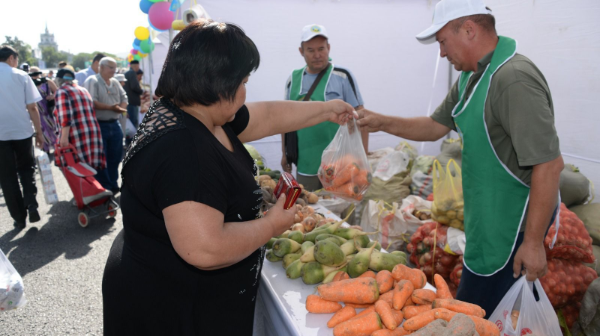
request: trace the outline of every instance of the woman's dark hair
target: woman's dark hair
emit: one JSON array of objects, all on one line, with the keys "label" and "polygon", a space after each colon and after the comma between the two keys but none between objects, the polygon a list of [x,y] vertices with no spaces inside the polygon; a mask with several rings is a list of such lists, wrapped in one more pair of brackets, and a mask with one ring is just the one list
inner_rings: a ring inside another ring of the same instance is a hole
[{"label": "woman's dark hair", "polygon": [[159,96],[172,100],[178,106],[188,106],[197,103],[208,107],[221,99],[233,101],[236,93],[244,78],[257,69],[260,62],[259,53],[254,43],[244,32],[241,28],[233,24],[207,21],[197,21],[190,24],[175,37],[170,46],[155,93]]},{"label": "woman's dark hair", "polygon": [[18,56],[18,54],[14,48],[8,45],[3,45],[1,46],[0,47],[0,62],[6,62],[10,56]]}]

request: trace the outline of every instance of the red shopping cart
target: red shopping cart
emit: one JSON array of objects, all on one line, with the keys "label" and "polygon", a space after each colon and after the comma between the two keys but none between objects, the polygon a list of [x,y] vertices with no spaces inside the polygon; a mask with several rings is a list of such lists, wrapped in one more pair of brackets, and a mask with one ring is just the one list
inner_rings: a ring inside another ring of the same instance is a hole
[{"label": "red shopping cart", "polygon": [[91,218],[106,214],[111,218],[116,216],[119,205],[112,199],[113,194],[110,190],[106,190],[94,177],[97,173],[95,169],[83,162],[75,162],[74,155],[77,155],[74,146],[70,145],[66,148],[62,148],[57,145],[55,155],[59,157],[60,166],[74,196],[77,207],[80,211],[77,218],[79,224],[83,227],[87,227]]}]

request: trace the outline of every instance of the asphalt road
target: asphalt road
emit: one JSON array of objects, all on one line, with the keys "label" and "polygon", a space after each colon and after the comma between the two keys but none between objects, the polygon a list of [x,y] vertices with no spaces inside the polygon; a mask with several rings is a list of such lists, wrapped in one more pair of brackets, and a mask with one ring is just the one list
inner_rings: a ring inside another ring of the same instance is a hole
[{"label": "asphalt road", "polygon": [[103,335],[101,286],[104,267],[112,242],[122,227],[122,219],[120,210],[115,218],[97,217],[92,219],[87,228],[80,227],[77,221],[78,209],[71,204],[73,195],[63,175],[58,168],[53,167],[53,175],[60,201],[52,206],[45,203],[39,174],[36,174],[40,221],[36,223],[28,223],[24,229],[15,229],[2,193],[0,191],[0,247],[23,278],[27,303],[24,307],[0,313],[0,335]]}]

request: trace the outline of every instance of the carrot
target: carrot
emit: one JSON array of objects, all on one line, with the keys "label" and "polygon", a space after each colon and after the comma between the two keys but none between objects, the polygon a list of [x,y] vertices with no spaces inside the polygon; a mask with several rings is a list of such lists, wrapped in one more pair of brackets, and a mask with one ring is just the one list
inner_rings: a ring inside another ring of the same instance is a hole
[{"label": "carrot", "polygon": [[480,306],[473,304],[453,299],[435,299],[432,304],[432,308],[445,308],[459,313],[463,313],[463,314],[476,316],[481,318],[485,317],[485,311]]},{"label": "carrot", "polygon": [[392,298],[393,304],[393,308],[400,311],[403,307],[406,301],[411,295],[414,289],[413,284],[407,280],[403,280],[398,283],[398,285],[394,291],[393,300]]},{"label": "carrot", "polygon": [[349,276],[346,272],[340,271],[341,272],[337,272],[332,281],[333,282],[341,280],[347,279],[351,278]]},{"label": "carrot", "polygon": [[367,277],[371,278],[376,279],[376,274],[371,270],[369,270],[365,272],[359,276],[358,277],[358,278],[363,277]]},{"label": "carrot", "polygon": [[368,308],[374,305],[372,304],[359,304],[349,303],[345,303],[345,306],[349,306],[357,309]]},{"label": "carrot", "polygon": [[391,336],[403,336],[411,334],[413,332],[405,330],[402,326],[400,326],[391,332]]},{"label": "carrot", "polygon": [[415,306],[415,304],[412,300],[410,296],[406,301],[404,305],[404,307],[411,306]]},{"label": "carrot", "polygon": [[435,320],[435,315],[436,309],[432,309],[424,312],[411,318],[406,320],[403,325],[404,329],[411,331],[415,331],[420,329],[427,325]]},{"label": "carrot", "polygon": [[316,288],[323,299],[336,302],[355,303],[361,304],[374,303],[379,297],[379,293],[376,280],[372,278],[357,278],[333,282],[321,285]]},{"label": "carrot", "polygon": [[372,333],[371,336],[392,336],[392,332],[390,330],[386,329],[381,329]]},{"label": "carrot", "polygon": [[359,188],[351,182],[350,182],[340,186],[336,187],[332,186],[326,187],[325,189],[330,192],[335,193],[346,195],[352,197],[357,196],[355,195],[359,192]]},{"label": "carrot", "polygon": [[418,306],[408,306],[403,308],[402,311],[406,319],[409,319],[420,314],[424,312],[432,309],[432,305],[422,305]]},{"label": "carrot", "polygon": [[349,306],[345,306],[345,307],[336,312],[328,322],[327,325],[329,328],[333,328],[340,323],[344,322],[357,315],[355,308]]},{"label": "carrot", "polygon": [[375,312],[371,312],[367,314],[360,317],[356,317],[347,321],[341,323],[334,327],[333,332],[334,336],[354,336],[363,335],[367,336],[378,330],[382,329],[381,321],[379,315]]},{"label": "carrot", "polygon": [[425,274],[419,269],[412,269],[402,264],[398,264],[393,268],[392,272],[392,276],[397,280],[409,280],[412,282],[415,289],[420,289],[426,286],[427,280]]},{"label": "carrot", "polygon": [[332,186],[336,187],[341,186],[347,183],[352,181],[354,176],[356,176],[360,173],[360,169],[356,163],[353,163],[348,165],[339,172],[334,178],[332,182]]},{"label": "carrot", "polygon": [[398,326],[400,326],[402,323],[404,319],[404,315],[403,312],[398,310],[392,309],[392,312],[396,321]]},{"label": "carrot", "polygon": [[354,178],[353,182],[357,185],[363,187],[370,185],[371,181],[372,178],[370,173],[366,170],[361,170],[358,175]]},{"label": "carrot", "polygon": [[393,285],[393,278],[391,272],[387,270],[383,270],[379,272],[378,272],[375,279],[376,279],[379,289],[380,294],[385,293],[392,289]]},{"label": "carrot", "polygon": [[367,314],[371,312],[375,312],[375,308],[374,305],[371,305],[371,306],[365,309],[361,312],[359,313],[354,317],[352,319],[358,318]]},{"label": "carrot", "polygon": [[306,302],[306,307],[307,311],[318,314],[322,314],[333,313],[341,309],[342,309],[342,305],[337,302],[329,301],[322,298],[316,295],[308,295]]},{"label": "carrot", "polygon": [[418,305],[431,305],[432,303],[436,298],[436,293],[431,290],[427,289],[415,289],[413,292],[411,297],[412,301]]},{"label": "carrot", "polygon": [[441,275],[435,273],[434,278],[434,283],[437,290],[436,292],[436,296],[437,298],[446,299],[452,299],[454,298],[451,293],[450,291],[447,283]]},{"label": "carrot", "polygon": [[379,297],[378,301],[383,301],[387,302],[391,306],[393,306],[393,296],[395,291],[388,291]]},{"label": "carrot", "polygon": [[375,304],[375,311],[380,317],[382,321],[386,328],[390,330],[394,330],[398,325],[395,317],[393,313],[390,305],[384,301],[377,301]]},{"label": "carrot", "polygon": [[[476,316],[466,315],[474,322],[477,333],[481,336],[500,336],[500,331],[496,324],[492,322]],[[451,321],[454,316],[459,313],[446,309],[442,308],[438,308],[433,310],[435,319],[442,319],[447,321]]]}]

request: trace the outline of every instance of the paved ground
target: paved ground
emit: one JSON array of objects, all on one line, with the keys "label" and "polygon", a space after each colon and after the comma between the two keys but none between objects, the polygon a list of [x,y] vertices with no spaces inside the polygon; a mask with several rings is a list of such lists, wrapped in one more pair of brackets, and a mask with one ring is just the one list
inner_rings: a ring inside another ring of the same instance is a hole
[{"label": "paved ground", "polygon": [[59,203],[52,205],[46,205],[44,198],[38,173],[37,177],[39,212],[42,218],[40,222],[27,225],[23,230],[15,229],[1,192],[0,193],[0,247],[23,278],[28,302],[25,306],[16,310],[0,313],[0,335],[102,335],[102,300],[101,287],[103,270],[108,253],[114,238],[122,228],[121,212],[113,219],[98,217],[93,219],[87,228],[81,228],[77,222],[78,209],[71,205],[72,193],[63,175],[57,168],[53,166],[53,174],[59,197]]}]

